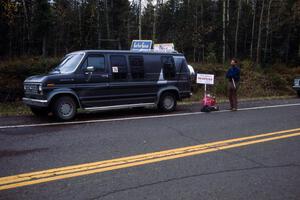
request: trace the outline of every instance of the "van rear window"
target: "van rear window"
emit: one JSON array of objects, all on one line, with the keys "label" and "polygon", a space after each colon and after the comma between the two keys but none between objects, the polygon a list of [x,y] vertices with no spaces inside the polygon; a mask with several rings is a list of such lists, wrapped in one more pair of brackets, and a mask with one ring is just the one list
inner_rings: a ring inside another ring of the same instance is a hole
[{"label": "van rear window", "polygon": [[133,79],[144,79],[144,61],[143,56],[129,56],[129,62],[131,70],[131,74]]},{"label": "van rear window", "polygon": [[173,58],[172,56],[162,56],[161,59],[163,68],[163,72],[164,78],[165,79],[167,80],[174,79],[176,74],[176,70]]}]

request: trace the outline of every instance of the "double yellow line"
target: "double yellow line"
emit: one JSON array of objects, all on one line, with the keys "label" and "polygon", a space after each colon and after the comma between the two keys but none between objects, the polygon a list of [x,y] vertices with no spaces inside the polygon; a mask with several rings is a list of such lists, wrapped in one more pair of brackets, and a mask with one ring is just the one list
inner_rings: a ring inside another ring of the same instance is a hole
[{"label": "double yellow line", "polygon": [[58,180],[80,176],[103,172],[125,168],[153,163],[168,160],[190,156],[239,147],[260,143],[276,140],[292,137],[300,136],[300,128],[293,129],[257,135],[226,140],[191,146],[156,152],[132,156],[102,161],[83,164],[51,169],[29,173],[27,173],[10,176],[0,178],[0,190],[5,190],[25,186],[42,183]]}]

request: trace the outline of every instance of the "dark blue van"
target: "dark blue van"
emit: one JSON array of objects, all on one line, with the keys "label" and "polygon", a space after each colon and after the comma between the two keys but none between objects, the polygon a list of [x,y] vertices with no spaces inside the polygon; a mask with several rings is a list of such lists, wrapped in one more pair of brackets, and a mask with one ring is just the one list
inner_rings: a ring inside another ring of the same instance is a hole
[{"label": "dark blue van", "polygon": [[163,111],[170,112],[176,110],[177,101],[191,96],[191,73],[189,69],[184,55],[180,53],[141,52],[106,50],[85,50],[70,53],[65,56],[59,65],[46,75],[40,75],[27,78],[24,82],[24,90],[25,96],[23,99],[24,103],[29,106],[34,114],[41,116],[52,112],[57,119],[63,121],[73,119],[76,114],[78,108],[89,110],[101,110],[134,107],[156,106]]}]

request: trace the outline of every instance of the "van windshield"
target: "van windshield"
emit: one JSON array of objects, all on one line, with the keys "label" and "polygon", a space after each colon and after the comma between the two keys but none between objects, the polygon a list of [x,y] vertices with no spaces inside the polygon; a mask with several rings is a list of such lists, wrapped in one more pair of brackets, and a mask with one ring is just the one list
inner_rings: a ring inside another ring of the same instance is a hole
[{"label": "van windshield", "polygon": [[73,72],[78,65],[84,55],[83,53],[79,54],[70,54],[63,58],[61,62],[52,72],[53,73],[69,73]]}]

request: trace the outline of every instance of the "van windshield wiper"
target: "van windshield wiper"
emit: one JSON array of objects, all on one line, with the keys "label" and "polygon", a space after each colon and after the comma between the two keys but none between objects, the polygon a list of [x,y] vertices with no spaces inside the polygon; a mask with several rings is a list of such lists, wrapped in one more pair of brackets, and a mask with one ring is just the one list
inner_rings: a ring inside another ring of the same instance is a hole
[{"label": "van windshield wiper", "polygon": [[61,73],[61,70],[59,68],[55,68],[50,72],[53,73]]}]

